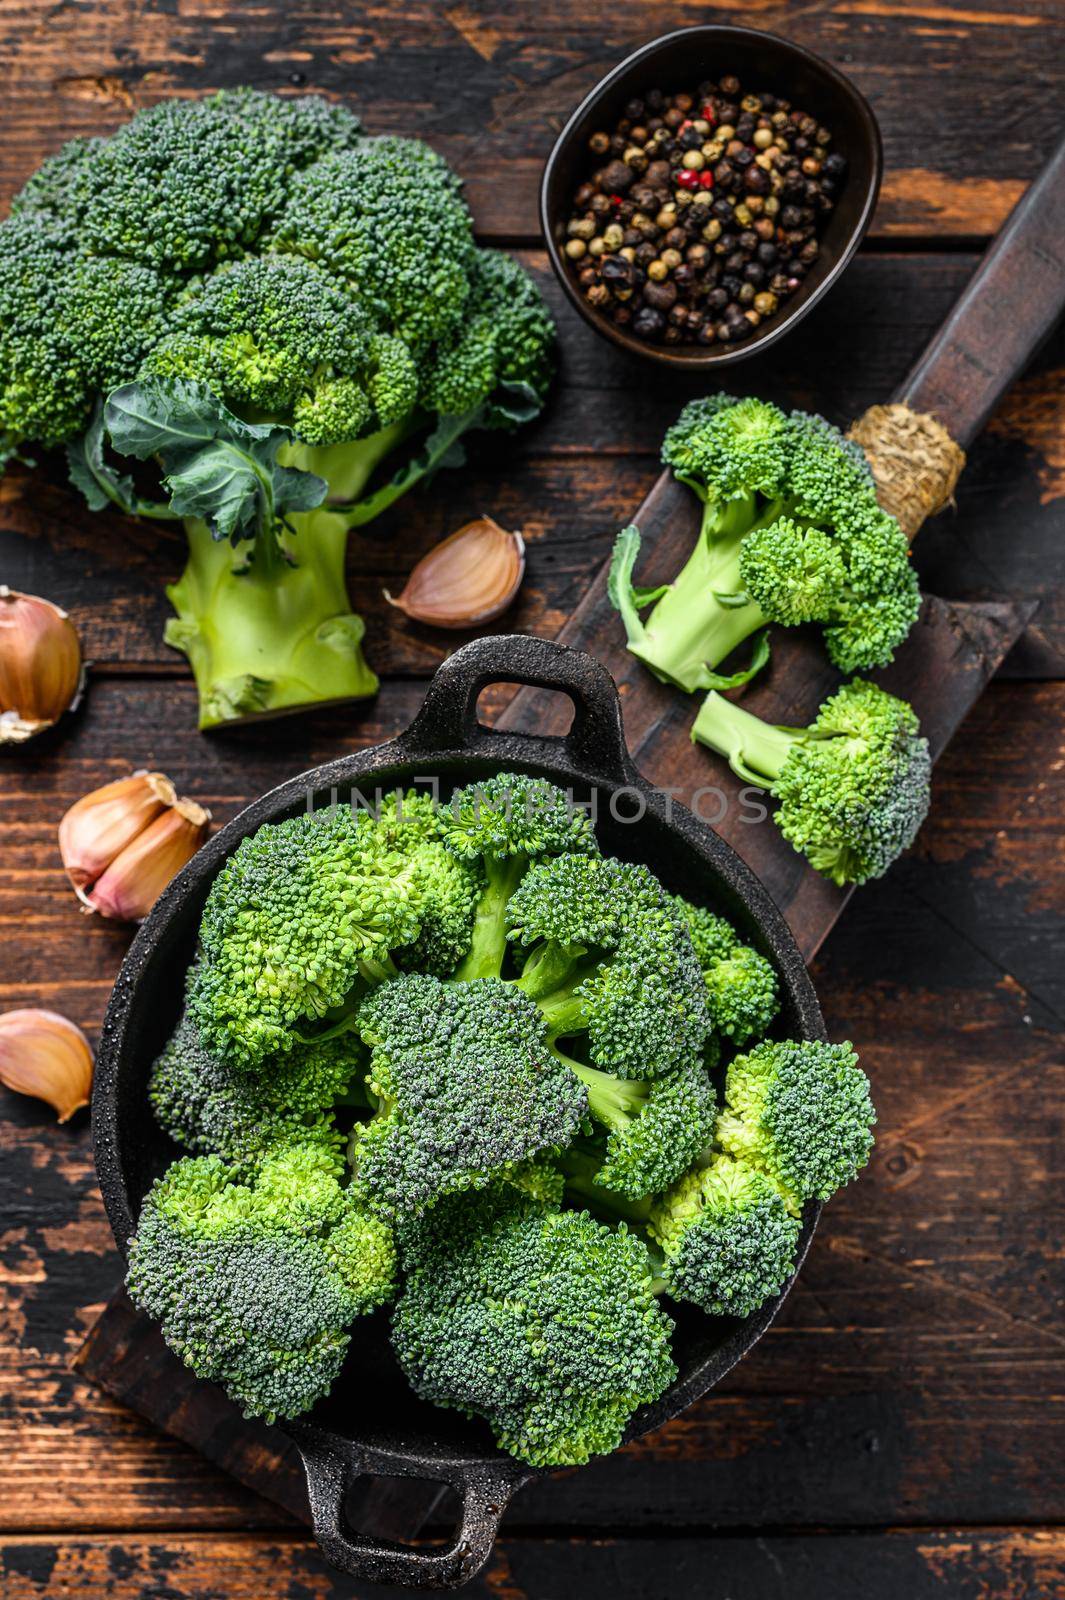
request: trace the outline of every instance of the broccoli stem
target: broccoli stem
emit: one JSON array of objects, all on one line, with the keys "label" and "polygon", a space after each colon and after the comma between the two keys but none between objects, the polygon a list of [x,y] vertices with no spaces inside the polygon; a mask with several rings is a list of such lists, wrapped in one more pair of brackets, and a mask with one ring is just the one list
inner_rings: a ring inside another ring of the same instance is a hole
[{"label": "broccoli stem", "polygon": [[283,465],[314,473],[330,485],[325,509],[344,507],[345,528],[349,528],[369,518],[353,516],[345,502],[358,501],[375,471],[394,449],[424,423],[424,418],[416,410],[395,423],[357,440],[321,447],[297,443],[286,447],[277,456]]},{"label": "broccoli stem", "polygon": [[[774,520],[780,510],[775,504],[754,521],[751,502],[744,498],[730,503],[724,511],[714,503],[705,507],[700,534],[686,564],[656,604],[638,635],[629,637],[629,649],[660,677],[690,692],[713,686],[715,670],[734,650],[768,621],[758,604],[744,598],[739,558],[743,539],[754,528]],[[736,603],[722,601],[720,596],[737,597]]]},{"label": "broccoli stem", "polygon": [[579,1200],[608,1220],[622,1220],[642,1231],[648,1222],[653,1204],[653,1197],[646,1197],[637,1201],[623,1197],[615,1191],[604,1188],[596,1182],[596,1175],[602,1163],[602,1156],[583,1149],[578,1145],[571,1145],[558,1160],[564,1174],[567,1194]]},{"label": "broccoli stem", "polygon": [[567,1066],[587,1086],[589,1109],[593,1117],[607,1128],[614,1131],[624,1131],[638,1114],[647,1095],[647,1084],[640,1080],[620,1080],[607,1073],[569,1057],[552,1043],[550,1047],[553,1055]]},{"label": "broccoli stem", "polygon": [[528,865],[527,857],[521,853],[510,856],[484,858],[486,882],[477,906],[470,948],[455,972],[453,981],[464,982],[500,976],[507,949],[506,908]]},{"label": "broccoli stem", "polygon": [[691,738],[725,756],[736,775],[762,787],[772,788],[796,742],[805,736],[805,730],[787,728],[767,723],[714,691],[706,696],[693,725]]},{"label": "broccoli stem", "polygon": [[552,940],[547,940],[534,948],[526,961],[516,985],[530,998],[548,1005],[555,1001],[560,1004],[567,997],[556,992],[570,986],[576,964],[587,954],[586,948],[579,945],[569,945]]},{"label": "broccoli stem", "polygon": [[584,974],[579,972],[572,976],[569,982],[553,991],[535,997],[547,1023],[549,1034],[553,1039],[585,1030],[587,1020],[584,1002],[576,991]]}]

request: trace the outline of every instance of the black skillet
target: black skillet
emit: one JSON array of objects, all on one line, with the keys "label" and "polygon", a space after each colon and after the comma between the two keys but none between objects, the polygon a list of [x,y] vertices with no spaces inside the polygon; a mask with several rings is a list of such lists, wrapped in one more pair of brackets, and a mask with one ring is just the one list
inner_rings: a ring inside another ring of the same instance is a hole
[{"label": "black skillet", "polygon": [[[669,887],[718,906],[777,965],[785,998],[779,1029],[791,1037],[824,1038],[816,996],[790,931],[762,885],[711,829],[639,775],[626,752],[618,694],[606,670],[585,654],[531,636],[485,638],[463,647],[440,667],[411,726],[394,740],[304,773],[254,802],[208,842],[163,894],[136,937],[119,974],[103,1026],[92,1105],[95,1155],[100,1186],[117,1244],[124,1254],[142,1195],[176,1152],[154,1123],[144,1090],[150,1064],[175,1022],[205,896],[219,867],[246,834],[305,808],[310,794],[319,805],[429,780],[438,780],[441,793],[507,768],[542,776],[598,807],[597,831],[605,851],[648,863]],[[367,1581],[424,1588],[458,1587],[487,1561],[509,1499],[538,1474],[495,1449],[485,1425],[421,1403],[410,1393],[389,1352],[386,1314],[377,1314],[358,1332],[340,1382],[307,1418],[284,1425],[304,1460],[315,1534],[324,1553],[337,1567]],[[780,1307],[781,1295],[747,1319],[711,1319],[689,1308],[675,1307],[678,1378],[656,1404],[637,1412],[626,1438],[634,1439],[674,1417],[713,1386],[759,1340]],[[451,1545],[414,1547],[379,1541],[354,1531],[344,1515],[348,1491],[363,1474],[428,1479],[450,1485],[462,1503],[458,1529]],[[558,689],[573,702],[575,719],[565,737],[491,731],[476,718],[478,697],[493,682]],[[820,1208],[811,1204],[805,1215],[798,1261],[808,1248]]]}]

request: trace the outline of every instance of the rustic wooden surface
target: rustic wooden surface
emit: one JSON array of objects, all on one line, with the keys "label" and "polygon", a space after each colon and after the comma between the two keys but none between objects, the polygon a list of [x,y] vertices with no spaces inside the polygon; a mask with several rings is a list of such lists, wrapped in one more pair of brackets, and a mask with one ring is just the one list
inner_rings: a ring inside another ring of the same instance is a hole
[{"label": "rustic wooden surface", "polygon": [[[595,1467],[550,1478],[517,1498],[499,1554],[470,1594],[532,1600],[611,1592],[633,1600],[685,1597],[1049,1597],[1065,1586],[1061,1430],[1060,1126],[1064,884],[1061,852],[1065,623],[1060,587],[1065,462],[1060,331],[990,422],[950,513],[923,531],[914,553],[926,589],[955,600],[1041,600],[1040,611],[938,767],[932,815],[911,855],[852,901],[813,968],[831,1030],[862,1050],[876,1087],[881,1135],[868,1175],[829,1209],[798,1287],[773,1331],[713,1396],[660,1432]],[[54,851],[54,823],[78,794],[133,765],[159,764],[224,820],[252,795],[300,768],[392,733],[414,713],[426,674],[457,640],[406,626],[379,597],[440,534],[481,508],[527,531],[530,580],[508,624],[552,636],[582,598],[615,530],[655,480],[654,442],[693,386],[634,367],[575,323],[555,295],[566,340],[562,380],[549,415],[510,447],[400,509],[353,548],[350,573],[385,687],[374,704],[208,741],[193,732],[193,691],[179,661],[160,645],[164,584],[181,566],[174,536],[85,515],[65,489],[13,475],[0,492],[0,579],[68,604],[96,663],[88,704],[69,727],[0,765],[0,1007],[43,1002],[96,1029],[127,935],[77,916]],[[414,98],[423,129],[468,175],[482,233],[520,248],[536,271],[535,177],[556,125],[598,73],[637,40],[715,11],[620,0],[607,13],[573,4],[317,4],[3,0],[0,16],[0,197],[9,193],[61,137],[112,128],[132,105],[241,80],[282,89],[293,81],[353,98],[375,128],[402,128]],[[17,1600],[73,1593],[86,1600],[373,1594],[328,1572],[295,1522],[172,1438],[154,1432],[70,1369],[68,1360],[114,1287],[118,1268],[93,1175],[85,1119],[59,1130],[34,1101],[0,1099],[0,1592]],[[738,368],[735,387],[814,406],[842,421],[894,389],[973,271],[979,251],[1052,145],[1061,101],[1061,6],[844,0],[831,8],[759,5],[753,24],[786,32],[837,60],[871,96],[883,126],[889,174],[872,239],[838,290],[778,352]]]}]

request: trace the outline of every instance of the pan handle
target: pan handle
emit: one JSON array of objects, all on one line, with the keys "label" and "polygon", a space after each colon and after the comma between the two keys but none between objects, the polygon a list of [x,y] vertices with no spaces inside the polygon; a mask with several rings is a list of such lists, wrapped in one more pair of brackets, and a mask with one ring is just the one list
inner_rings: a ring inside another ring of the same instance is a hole
[{"label": "pan handle", "polygon": [[[519,635],[483,637],[460,648],[440,666],[430,683],[420,711],[398,742],[410,756],[446,751],[525,759],[548,765],[562,761],[582,774],[628,783],[636,776],[625,742],[619,696],[610,674],[594,658],[580,651],[541,638]],[[570,699],[576,712],[570,730],[563,736],[490,730],[477,719],[477,701],[484,688],[498,682],[560,691]]]},{"label": "pan handle", "polygon": [[[314,1535],[325,1557],[339,1570],[370,1583],[424,1589],[456,1589],[470,1580],[488,1562],[508,1501],[524,1479],[503,1468],[493,1470],[490,1464],[439,1469],[439,1479],[428,1462],[424,1474],[415,1470],[415,1463],[379,1461],[345,1441],[298,1435],[302,1430],[291,1429],[304,1463]],[[358,1477],[379,1472],[448,1484],[461,1498],[461,1513],[453,1542],[445,1548],[408,1546],[355,1531],[348,1522],[344,1505]]]}]

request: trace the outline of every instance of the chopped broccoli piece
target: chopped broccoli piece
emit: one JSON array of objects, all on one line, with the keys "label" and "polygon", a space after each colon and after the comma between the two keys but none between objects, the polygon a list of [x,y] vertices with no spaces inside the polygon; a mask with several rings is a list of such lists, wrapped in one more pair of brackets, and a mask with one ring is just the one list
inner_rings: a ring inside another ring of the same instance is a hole
[{"label": "chopped broccoli piece", "polygon": [[[717,397],[690,403],[664,438],[663,460],[704,502],[700,533],[687,563],[672,583],[654,591],[635,588],[632,577],[641,544],[637,528],[625,528],[618,537],[610,579],[610,595],[624,622],[630,650],[662,678],[690,691],[736,687],[749,680],[769,656],[765,645],[755,650],[750,666],[725,676],[717,670],[738,646],[769,623],[791,626],[809,622],[822,623],[830,658],[846,673],[886,664],[918,618],[920,597],[905,538],[896,521],[879,507],[871,474],[861,450],[821,418],[796,411],[787,415],[766,402]],[[655,602],[646,621],[639,614]]]},{"label": "chopped broccoli piece", "polygon": [[692,737],[726,757],[738,776],[766,788],[781,803],[775,818],[782,834],[817,870],[840,885],[880,877],[915,837],[929,807],[931,762],[927,740],[920,736],[918,721],[910,705],[865,680],[855,679],[823,703],[814,722],[805,730],[772,726],[711,691],[693,724]]},{"label": "chopped broccoli piece", "polygon": [[713,1028],[738,1046],[766,1033],[779,1010],[780,1002],[778,979],[771,963],[751,947],[743,944],[725,918],[676,896],[671,902],[688,929],[707,988],[710,1021]]},{"label": "chopped broccoli piece", "polygon": [[453,1197],[401,1234],[405,1285],[393,1317],[393,1344],[402,1369],[419,1397],[487,1420],[501,1448],[538,1467],[574,1465],[617,1448],[636,1407],[656,1401],[677,1374],[668,1346],[673,1323],[656,1304],[650,1258],[645,1243],[622,1227],[614,1232],[585,1213],[550,1211],[505,1185],[497,1185],[474,1196]]},{"label": "chopped broccoli piece", "polygon": [[266,1059],[249,1071],[228,1065],[205,1049],[192,1018],[184,1016],[153,1066],[149,1083],[149,1100],[159,1125],[178,1143],[194,1154],[216,1154],[243,1179],[255,1171],[263,1159],[282,1148],[319,1144],[339,1153],[343,1142],[333,1114],[334,1104],[348,1093],[353,1081],[366,1067],[357,1042],[350,1034],[295,1046],[288,1054]]},{"label": "chopped broccoli piece", "polygon": [[650,1209],[649,1232],[662,1251],[668,1291],[675,1299],[691,1302],[713,1315],[747,1316],[783,1288],[792,1271],[799,1235],[799,1221],[792,1215],[777,1185],[762,1171],[728,1155],[717,1155],[705,1166],[690,1171]]},{"label": "chopped broccoli piece", "polygon": [[873,1142],[871,1127],[876,1122],[867,1080],[849,1043],[830,1044],[813,1041],[765,1041],[747,1054],[735,1057],[727,1069],[724,1106],[715,1137],[727,1153],[763,1171],[791,1198],[793,1209],[812,1197],[826,1201],[865,1167]]},{"label": "chopped broccoli piece", "polygon": [[381,985],[362,1002],[354,1024],[372,1051],[367,1087],[379,1105],[377,1115],[353,1130],[350,1154],[356,1189],[372,1206],[389,1215],[418,1214],[444,1194],[482,1186],[510,1166],[569,1143],[587,1113],[587,1097],[578,1079],[547,1049],[542,1018],[536,1006],[512,986],[493,979],[448,984],[426,974],[408,974]]},{"label": "chopped broccoli piece", "polygon": [[388,1301],[394,1292],[396,1265],[392,1233],[385,1223],[363,1211],[338,1181],[334,1157],[320,1147],[280,1151],[262,1164],[252,1184],[238,1185],[230,1168],[216,1156],[186,1158],[175,1163],[147,1195],[130,1249],[127,1285],[135,1304],[159,1322],[167,1344],[198,1377],[221,1383],[246,1414],[271,1420],[302,1414],[330,1390],[348,1350],[354,1318]]}]

